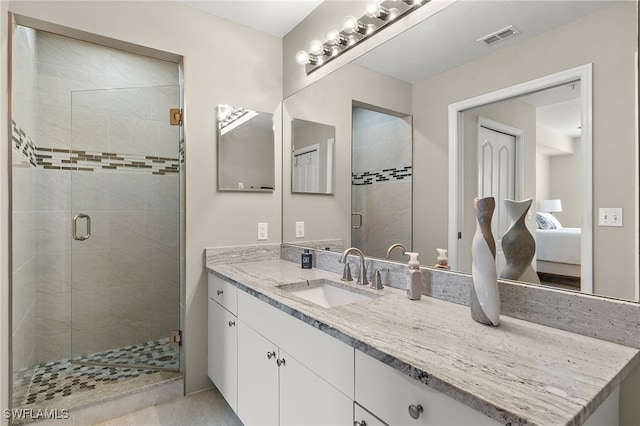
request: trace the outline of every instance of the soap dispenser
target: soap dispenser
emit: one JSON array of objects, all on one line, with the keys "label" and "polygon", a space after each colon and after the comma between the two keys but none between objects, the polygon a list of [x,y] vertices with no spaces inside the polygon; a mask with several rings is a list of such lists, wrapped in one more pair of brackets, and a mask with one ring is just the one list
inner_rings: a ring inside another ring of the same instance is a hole
[{"label": "soap dispenser", "polygon": [[447,254],[447,250],[445,249],[437,248],[438,255],[436,260],[436,264],[434,266],[435,268],[444,269],[449,269]]},{"label": "soap dispenser", "polygon": [[408,282],[407,297],[411,300],[420,300],[422,293],[422,282],[420,270],[420,265],[417,259],[419,253],[411,252],[406,252],[405,254],[411,257],[408,263]]}]

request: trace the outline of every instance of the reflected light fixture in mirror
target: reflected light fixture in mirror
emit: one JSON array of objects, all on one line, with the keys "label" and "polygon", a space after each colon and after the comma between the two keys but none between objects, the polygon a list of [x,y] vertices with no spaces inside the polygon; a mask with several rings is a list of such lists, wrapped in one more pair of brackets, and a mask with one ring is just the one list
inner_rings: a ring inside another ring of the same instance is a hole
[{"label": "reflected light fixture in mirror", "polygon": [[395,21],[415,10],[431,0],[372,0],[367,3],[363,16],[359,19],[350,15],[345,19],[342,31],[331,29],[325,35],[325,41],[313,40],[310,44],[309,51],[301,50],[296,53],[295,59],[298,64],[305,66],[305,71],[307,75],[359,43],[363,40]]},{"label": "reflected light fixture in mirror", "polygon": [[221,136],[245,122],[256,116],[258,112],[239,107],[233,107],[229,105],[219,105],[217,114],[218,122],[218,126]]}]

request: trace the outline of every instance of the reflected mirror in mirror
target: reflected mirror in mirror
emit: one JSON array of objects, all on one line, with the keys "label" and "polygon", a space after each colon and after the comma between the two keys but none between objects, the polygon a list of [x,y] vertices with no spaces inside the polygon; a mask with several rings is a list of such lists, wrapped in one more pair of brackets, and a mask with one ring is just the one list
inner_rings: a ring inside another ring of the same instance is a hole
[{"label": "reflected mirror in mirror", "polygon": [[300,119],[292,119],[292,192],[297,193],[328,194],[333,194],[335,137],[335,126],[328,125]]},{"label": "reflected mirror in mirror", "polygon": [[228,105],[219,105],[217,109],[218,167],[218,191],[273,191],[275,187],[275,138],[273,114],[259,112]]},{"label": "reflected mirror in mirror", "polygon": [[[580,162],[581,170],[558,164],[586,155],[574,140],[575,154],[551,155],[541,153],[534,143],[527,146],[524,173],[528,183],[516,199],[534,198],[534,203],[525,223],[535,235],[535,213],[542,210],[542,200],[561,199],[564,212],[553,213],[563,226],[581,228],[581,240],[591,232],[594,243],[592,255],[581,253],[580,265],[588,265],[592,272],[593,294],[638,301],[639,287],[636,274],[638,225],[633,218],[637,215],[636,196],[637,192],[636,159],[638,14],[636,1],[526,1],[509,3],[479,0],[456,2],[334,72],[285,99],[284,108],[298,112],[294,115],[335,124],[337,140],[351,137],[351,107],[354,100],[413,116],[413,174],[412,221],[413,251],[419,252],[422,265],[435,265],[438,248],[450,249],[450,238],[466,237],[462,224],[473,222],[474,214],[469,200],[478,195],[476,183],[470,183],[459,202],[460,224],[449,210],[449,194],[456,194],[456,188],[448,186],[453,177],[463,179],[476,175],[475,156],[470,159],[472,168],[461,162],[450,168],[449,107],[457,103],[584,66],[593,66],[593,80],[587,82],[593,93],[593,107],[584,114],[591,114],[591,163]],[[352,215],[350,195],[342,190],[351,186],[351,148],[336,144],[335,197],[325,197],[318,203],[284,197],[283,202],[283,241],[306,245],[292,236],[296,219],[309,209],[327,214],[306,217],[305,227],[316,230],[314,239],[330,238],[342,241],[342,247],[352,246]],[[586,204],[583,192],[577,201],[558,185],[582,185],[583,177],[592,180],[591,222],[585,220],[584,207],[576,208],[575,203]],[[623,229],[598,226],[598,214],[601,207],[622,207],[624,220]],[[518,35],[492,44],[485,43],[482,38],[510,25],[518,29]],[[540,139],[544,132],[534,125],[524,136],[525,143]],[[456,270],[470,273],[460,262]],[[474,112],[461,110],[462,117]],[[541,170],[549,163],[548,173]]]}]

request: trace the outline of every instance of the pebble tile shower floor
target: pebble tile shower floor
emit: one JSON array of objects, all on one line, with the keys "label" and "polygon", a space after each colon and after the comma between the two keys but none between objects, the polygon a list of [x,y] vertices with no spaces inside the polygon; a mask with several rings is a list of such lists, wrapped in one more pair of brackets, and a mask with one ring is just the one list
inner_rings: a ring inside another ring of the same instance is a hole
[{"label": "pebble tile shower floor", "polygon": [[[49,405],[55,401],[62,405],[72,403],[65,398],[71,398],[79,393],[102,388],[111,384],[156,373],[156,369],[177,371],[179,367],[179,354],[178,349],[169,347],[168,339],[162,339],[157,341],[153,341],[78,357],[40,364],[30,369],[24,370],[14,385],[13,408],[38,408],[39,403]],[[87,364],[118,364],[119,367]],[[151,368],[142,368],[147,365]]]}]

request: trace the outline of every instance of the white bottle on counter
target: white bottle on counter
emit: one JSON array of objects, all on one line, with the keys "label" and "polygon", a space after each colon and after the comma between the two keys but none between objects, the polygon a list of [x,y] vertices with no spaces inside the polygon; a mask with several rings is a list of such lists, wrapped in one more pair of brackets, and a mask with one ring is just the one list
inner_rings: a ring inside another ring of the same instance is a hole
[{"label": "white bottle on counter", "polygon": [[407,297],[411,300],[420,300],[422,293],[422,282],[420,270],[420,265],[417,259],[419,253],[411,252],[406,252],[405,254],[411,257],[408,263],[408,282]]}]

